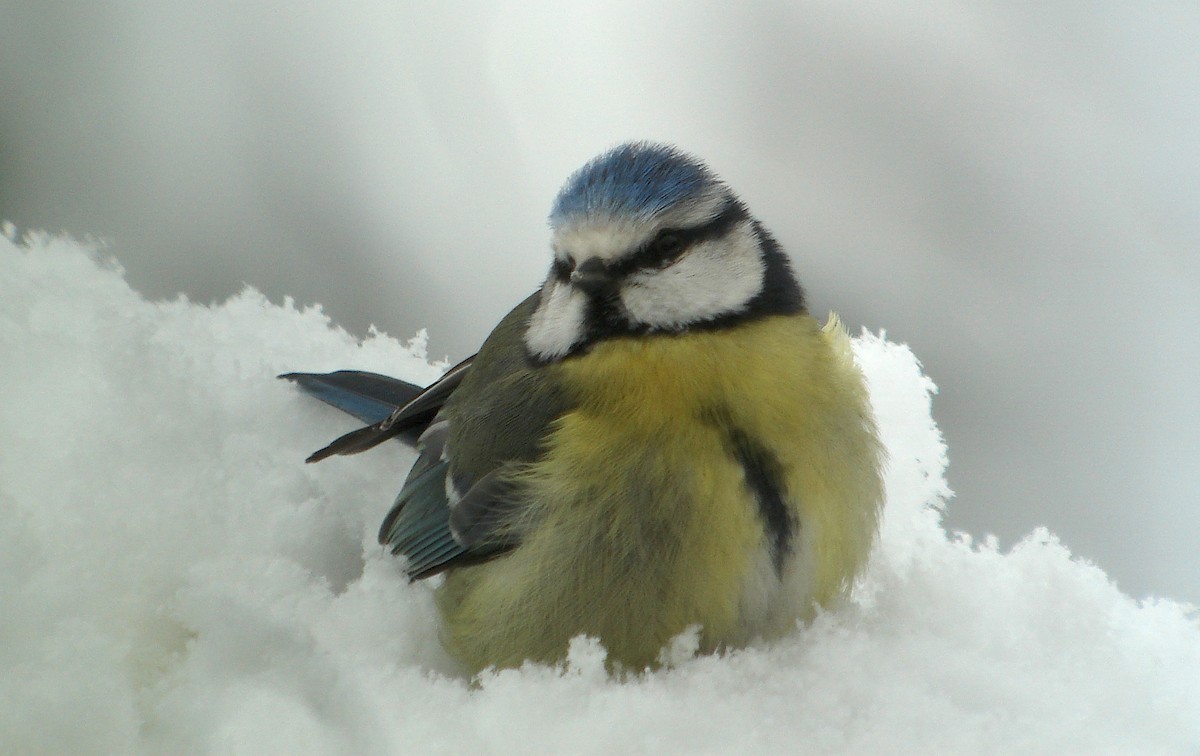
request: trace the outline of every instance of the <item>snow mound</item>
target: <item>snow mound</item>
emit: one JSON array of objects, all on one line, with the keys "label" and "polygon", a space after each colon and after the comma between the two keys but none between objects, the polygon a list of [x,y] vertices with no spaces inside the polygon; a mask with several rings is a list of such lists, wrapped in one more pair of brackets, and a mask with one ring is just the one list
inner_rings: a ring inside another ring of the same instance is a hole
[{"label": "snow mound", "polygon": [[291,370],[369,369],[426,384],[446,366],[429,364],[421,335],[405,344],[377,332],[360,341],[332,325],[319,309],[272,304],[251,288],[220,305],[147,301],[128,287],[118,267],[84,244],[45,237],[14,241],[10,229],[0,242],[0,639],[0,743],[6,752],[460,753],[465,752],[976,752],[1015,753],[1194,752],[1200,748],[1200,623],[1193,608],[1165,600],[1137,602],[1119,592],[1099,567],[1077,560],[1048,532],[1036,531],[1008,552],[944,533],[946,450],[929,410],[935,388],[907,347],[867,333],[855,340],[890,456],[882,538],[852,602],[783,640],[719,657],[679,658],[671,668],[620,683],[605,676],[601,647],[578,638],[563,669],[533,666],[461,680],[439,647],[429,585],[406,583],[396,563],[375,544],[375,530],[412,458],[398,443],[361,456],[305,466],[303,458],[356,421],[306,398],[274,375]]}]

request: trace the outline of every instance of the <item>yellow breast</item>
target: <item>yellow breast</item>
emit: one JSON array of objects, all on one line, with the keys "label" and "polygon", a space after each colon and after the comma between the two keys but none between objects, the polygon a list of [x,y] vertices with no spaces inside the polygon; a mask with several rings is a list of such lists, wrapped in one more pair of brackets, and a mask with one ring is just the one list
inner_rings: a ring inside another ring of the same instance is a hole
[{"label": "yellow breast", "polygon": [[[701,625],[701,645],[707,650],[786,630],[800,617],[840,594],[863,566],[873,536],[880,497],[879,452],[862,379],[852,360],[848,340],[834,320],[824,330],[809,316],[767,318],[725,330],[606,341],[551,368],[578,399],[577,408],[555,422],[543,459],[518,473],[530,500],[523,544],[502,558],[452,572],[439,592],[446,646],[473,668],[561,659],[571,637],[583,633],[601,638],[612,659],[634,669],[654,664],[662,645],[691,625]],[[763,512],[728,444],[730,426],[752,439],[779,462],[786,504],[798,529],[782,569],[772,564]]]}]

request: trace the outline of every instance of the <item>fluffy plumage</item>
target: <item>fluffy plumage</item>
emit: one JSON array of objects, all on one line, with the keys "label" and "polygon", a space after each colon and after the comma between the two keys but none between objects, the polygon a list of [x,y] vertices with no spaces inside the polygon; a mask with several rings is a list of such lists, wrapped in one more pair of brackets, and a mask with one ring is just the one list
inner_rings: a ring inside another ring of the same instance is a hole
[{"label": "fluffy plumage", "polygon": [[553,226],[558,227],[580,220],[607,221],[619,219],[644,224],[653,222],[660,216],[696,208],[710,194],[721,190],[721,183],[700,161],[672,147],[641,142],[621,145],[595,158],[569,177],[554,203],[550,217]]},{"label": "fluffy plumage", "polygon": [[[554,261],[543,288],[506,315],[476,355],[416,397],[309,458],[361,451],[389,437],[420,432],[418,458],[380,531],[380,540],[403,558],[413,579],[447,573],[437,593],[446,647],[470,669],[561,659],[572,636],[583,633],[601,638],[614,666],[637,670],[655,664],[662,646],[690,626],[700,626],[701,649],[710,651],[784,633],[847,591],[868,557],[881,501],[880,451],[863,382],[835,317],[823,329],[805,310],[802,291],[778,245],[734,194],[700,162],[670,147],[634,142],[599,156],[569,178],[550,214]],[[364,381],[342,372],[331,376],[289,375],[316,396],[344,408],[361,408]],[[354,398],[336,402],[336,375]]]}]

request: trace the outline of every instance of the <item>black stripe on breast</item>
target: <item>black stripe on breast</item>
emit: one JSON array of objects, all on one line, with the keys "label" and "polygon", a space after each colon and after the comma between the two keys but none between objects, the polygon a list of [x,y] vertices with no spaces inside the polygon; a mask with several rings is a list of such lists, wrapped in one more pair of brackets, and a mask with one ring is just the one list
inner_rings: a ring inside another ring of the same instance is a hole
[{"label": "black stripe on breast", "polygon": [[781,575],[786,557],[792,552],[794,539],[800,525],[785,502],[785,489],[782,466],[772,453],[739,429],[726,427],[725,432],[729,441],[732,453],[744,471],[746,484],[757,500],[768,538],[773,562],[777,575]]}]

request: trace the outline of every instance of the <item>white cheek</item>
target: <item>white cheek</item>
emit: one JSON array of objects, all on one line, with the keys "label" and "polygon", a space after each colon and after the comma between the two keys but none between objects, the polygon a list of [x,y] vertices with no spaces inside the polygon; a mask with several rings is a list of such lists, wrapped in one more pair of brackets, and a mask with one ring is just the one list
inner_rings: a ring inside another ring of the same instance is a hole
[{"label": "white cheek", "polygon": [[732,246],[729,240],[701,243],[692,248],[677,263],[663,270],[647,271],[632,275],[621,291],[621,300],[631,320],[637,323],[663,328],[677,328],[688,324],[744,311],[748,304],[762,289],[765,266],[756,241],[750,233],[738,235]]},{"label": "white cheek", "polygon": [[558,359],[564,356],[582,339],[588,298],[581,292],[566,284],[553,279],[546,282],[541,296],[541,300],[531,317],[524,338],[526,346],[532,354],[544,360]]}]

